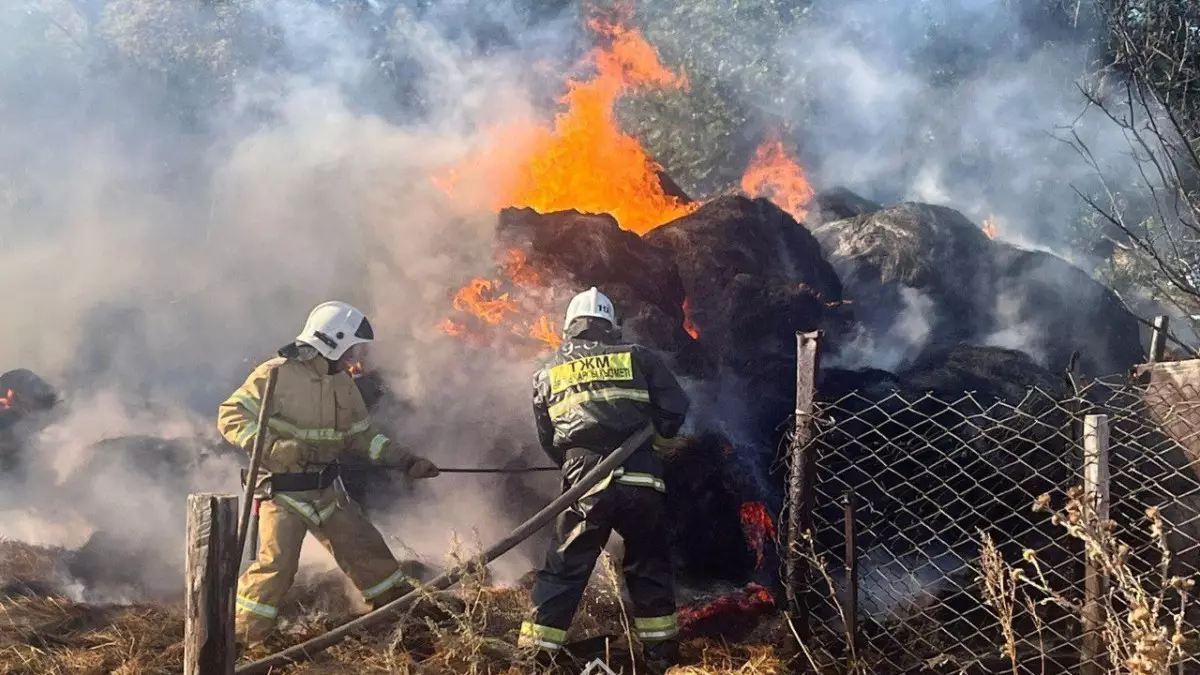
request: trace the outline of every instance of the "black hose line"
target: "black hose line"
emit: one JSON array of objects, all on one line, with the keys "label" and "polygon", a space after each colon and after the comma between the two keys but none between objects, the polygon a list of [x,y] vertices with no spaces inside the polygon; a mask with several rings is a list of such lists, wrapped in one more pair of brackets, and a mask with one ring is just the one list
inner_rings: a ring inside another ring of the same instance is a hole
[{"label": "black hose line", "polygon": [[[266,675],[271,669],[311,659],[316,654],[338,643],[352,632],[379,624],[394,617],[395,613],[406,608],[430,590],[444,590],[458,582],[472,569],[477,569],[477,562],[468,562],[455,567],[432,580],[428,583],[381,607],[312,639],[236,669],[235,675]],[[506,537],[484,552],[482,564],[487,565],[531,536],[577,501],[597,483],[623,464],[630,454],[651,439],[654,429],[648,424],[632,435],[573,486],[533,516],[521,524]]]},{"label": "black hose line", "polygon": [[446,468],[438,467],[439,473],[467,473],[490,474],[515,474],[532,472],[555,471],[560,471],[560,467],[548,466],[539,466],[537,467],[495,468]]},{"label": "black hose line", "polygon": [[[515,474],[535,472],[560,471],[560,467],[552,466],[536,466],[534,467],[458,468],[448,468],[438,467],[439,473],[493,474]],[[382,469],[387,470],[406,471],[407,467],[390,464],[342,464],[337,465],[340,469],[370,471]]]}]

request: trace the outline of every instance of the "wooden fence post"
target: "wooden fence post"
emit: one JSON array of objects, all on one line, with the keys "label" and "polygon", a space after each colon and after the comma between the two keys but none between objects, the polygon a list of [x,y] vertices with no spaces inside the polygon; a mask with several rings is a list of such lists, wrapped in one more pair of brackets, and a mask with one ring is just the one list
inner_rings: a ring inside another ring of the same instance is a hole
[{"label": "wooden fence post", "polygon": [[813,437],[812,416],[819,362],[819,351],[822,332],[797,333],[796,403],[794,437],[790,452],[791,468],[789,480],[789,512],[787,538],[786,577],[786,593],[789,613],[795,620],[795,628],[802,638],[808,638],[810,629],[807,604],[803,597],[808,585],[808,563],[803,557],[803,536],[811,527],[812,491],[815,466],[812,461],[809,445]]},{"label": "wooden fence post", "polygon": [[[1104,546],[1109,544],[1105,522],[1109,519],[1109,430],[1107,415],[1088,415],[1084,418],[1083,433],[1084,450],[1083,463],[1084,506],[1085,528],[1097,534]],[[1085,553],[1085,597],[1081,620],[1082,625],[1081,664],[1080,675],[1098,675],[1106,671],[1103,662],[1105,654],[1104,638],[1105,608],[1103,598],[1106,592],[1107,580],[1099,564]]]},{"label": "wooden fence post", "polygon": [[184,653],[184,675],[232,675],[235,669],[236,651],[234,624],[234,601],[239,563],[238,538],[238,498],[234,495],[205,493],[188,494],[187,516],[186,583]]},{"label": "wooden fence post", "polygon": [[1150,346],[1148,362],[1153,363],[1161,362],[1165,356],[1165,350],[1167,335],[1169,327],[1169,317],[1165,315],[1159,315],[1154,318]]}]

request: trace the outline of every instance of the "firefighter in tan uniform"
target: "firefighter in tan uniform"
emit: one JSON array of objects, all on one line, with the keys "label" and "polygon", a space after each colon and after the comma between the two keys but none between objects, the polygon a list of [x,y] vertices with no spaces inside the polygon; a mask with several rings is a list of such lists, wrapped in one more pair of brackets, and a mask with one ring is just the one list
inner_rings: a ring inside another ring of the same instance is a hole
[{"label": "firefighter in tan uniform", "polygon": [[236,617],[239,640],[249,643],[260,641],[273,631],[279,606],[294,580],[305,535],[310,532],[330,553],[369,603],[378,608],[410,590],[386,542],[357,503],[350,499],[337,473],[337,461],[383,463],[402,466],[413,479],[439,475],[434,464],[399,447],[376,429],[369,419],[367,408],[346,366],[353,362],[352,347],[374,340],[372,328],[360,310],[342,302],[328,302],[314,308],[297,340],[279,351],[279,356],[257,367],[240,387],[218,409],[218,430],[228,441],[250,452],[257,434],[260,403],[270,369],[279,370],[261,463],[263,475],[255,495],[259,502],[259,541],[256,559],[237,582]]}]

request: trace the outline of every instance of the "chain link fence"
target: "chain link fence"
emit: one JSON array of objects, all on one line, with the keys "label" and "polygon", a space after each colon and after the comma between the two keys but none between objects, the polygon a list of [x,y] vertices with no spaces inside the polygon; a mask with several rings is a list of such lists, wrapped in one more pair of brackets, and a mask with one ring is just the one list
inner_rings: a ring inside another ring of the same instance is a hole
[{"label": "chain link fence", "polygon": [[[1200,569],[1200,368],[1163,363],[1132,379],[1081,384],[1068,380],[1061,389],[1034,387],[1019,396],[863,391],[816,403],[812,440],[806,449],[813,467],[811,509],[812,539],[805,554],[813,567],[807,597],[813,652],[840,664],[856,662],[861,672],[1089,672],[1081,625],[1085,593],[1085,538],[1068,533],[1068,526],[1082,524],[1077,489],[1084,481],[1083,423],[1086,415],[1106,415],[1109,429],[1107,487],[1112,534],[1094,533],[1108,548],[1129,547],[1122,563],[1132,576],[1109,579],[1103,593],[1110,653],[1098,655],[1094,664],[1123,663],[1137,646],[1118,642],[1138,639],[1127,620],[1139,600],[1128,579],[1134,578],[1150,605],[1158,625],[1169,626],[1182,616],[1184,631],[1200,623],[1200,602],[1180,600],[1181,583],[1171,577],[1196,578]],[[848,517],[853,518],[857,573],[850,576],[845,561]],[[1176,651],[1173,657],[1195,672],[1200,662]],[[852,493],[853,509],[842,503]],[[1164,563],[1162,544],[1171,552]],[[854,578],[858,593],[848,592]]]}]

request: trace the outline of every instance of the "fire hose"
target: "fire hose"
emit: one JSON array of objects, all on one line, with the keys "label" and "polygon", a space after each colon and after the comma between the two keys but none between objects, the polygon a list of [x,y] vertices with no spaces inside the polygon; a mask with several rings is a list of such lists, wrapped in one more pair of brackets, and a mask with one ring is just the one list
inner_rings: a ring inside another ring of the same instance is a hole
[{"label": "fire hose", "polygon": [[[455,584],[476,567],[475,563],[464,563],[455,567],[398,599],[312,639],[236,669],[235,675],[264,675],[274,668],[310,659],[316,654],[338,643],[354,631],[370,627],[387,620],[397,611],[407,608],[429,590],[444,590]],[[483,555],[483,565],[487,565],[531,536],[577,501],[598,482],[622,465],[632,452],[646,443],[653,436],[654,428],[648,424],[628,438],[615,450],[600,462],[577,483],[533,516],[521,524],[506,537],[485,551]]]},{"label": "fire hose", "polygon": [[[438,467],[439,473],[464,473],[487,474],[513,474],[549,471],[560,471],[560,467],[550,466],[538,466],[534,467],[494,468],[450,468]],[[394,465],[362,464],[345,464],[341,467],[352,469],[363,469],[370,470],[374,469],[405,470],[405,467]]]}]

